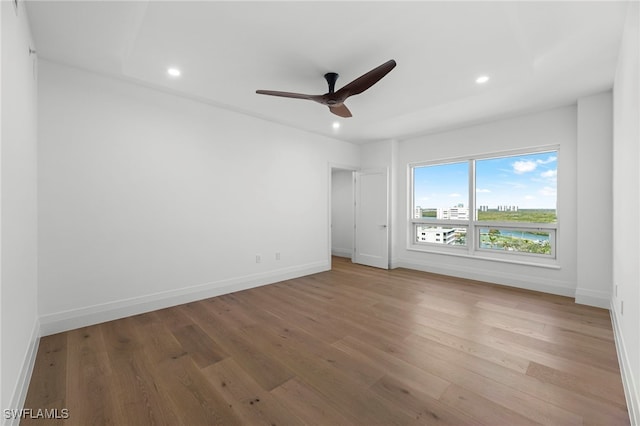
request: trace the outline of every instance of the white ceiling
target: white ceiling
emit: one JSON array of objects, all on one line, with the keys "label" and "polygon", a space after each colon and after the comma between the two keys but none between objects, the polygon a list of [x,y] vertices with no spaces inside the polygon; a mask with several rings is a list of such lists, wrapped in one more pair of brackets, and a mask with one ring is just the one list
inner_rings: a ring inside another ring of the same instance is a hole
[{"label": "white ceiling", "polygon": [[[385,139],[396,139],[574,102],[581,95],[595,93],[612,87],[627,2],[478,2],[435,1],[321,2],[105,1],[27,1],[27,10],[39,57],[130,80],[285,125],[357,143]],[[336,89],[391,58],[399,65],[369,90],[346,101],[354,117],[345,119],[331,114],[326,106],[305,100],[280,98],[255,94],[256,88],[321,95],[328,90],[323,75],[328,71],[340,73]],[[166,71],[169,66],[180,67],[183,76],[171,79]],[[482,86],[475,83],[476,76],[487,74],[492,79]],[[330,124],[340,120],[341,128],[335,131]]]}]

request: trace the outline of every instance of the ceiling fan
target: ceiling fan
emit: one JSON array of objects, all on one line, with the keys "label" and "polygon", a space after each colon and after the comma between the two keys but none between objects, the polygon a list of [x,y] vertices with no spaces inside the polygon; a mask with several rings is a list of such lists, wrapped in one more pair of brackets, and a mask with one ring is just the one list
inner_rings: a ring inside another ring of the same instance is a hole
[{"label": "ceiling fan", "polygon": [[352,117],[351,113],[344,103],[348,97],[359,94],[371,87],[393,69],[396,65],[395,60],[390,60],[381,65],[364,74],[346,85],[337,91],[334,90],[338,74],[331,72],[325,74],[324,76],[328,84],[329,92],[323,95],[310,95],[297,93],[266,90],[256,90],[257,94],[312,100],[321,104],[328,106],[331,112],[341,117]]}]

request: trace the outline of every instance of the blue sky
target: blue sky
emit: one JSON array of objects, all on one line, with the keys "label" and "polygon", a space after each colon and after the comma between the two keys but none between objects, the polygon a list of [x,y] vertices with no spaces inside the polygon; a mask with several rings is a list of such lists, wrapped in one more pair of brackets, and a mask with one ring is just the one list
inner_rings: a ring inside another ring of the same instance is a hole
[{"label": "blue sky", "polygon": [[[542,153],[487,159],[476,161],[476,204],[495,208],[499,205],[516,205],[520,208],[532,209],[536,208],[555,209],[557,194],[557,153],[553,152]],[[468,163],[466,162],[414,168],[415,205],[424,208],[446,208],[460,204],[468,205]]]}]

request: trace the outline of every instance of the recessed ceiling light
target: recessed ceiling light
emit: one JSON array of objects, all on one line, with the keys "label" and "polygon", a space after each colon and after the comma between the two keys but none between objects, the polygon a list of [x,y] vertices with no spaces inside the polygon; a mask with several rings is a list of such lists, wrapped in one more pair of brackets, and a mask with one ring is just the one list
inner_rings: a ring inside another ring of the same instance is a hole
[{"label": "recessed ceiling light", "polygon": [[175,77],[177,77],[181,75],[181,71],[177,68],[173,67],[169,68],[168,68],[167,72],[170,76]]},{"label": "recessed ceiling light", "polygon": [[333,129],[337,129],[336,130],[340,128],[340,122],[336,121],[332,124]]},{"label": "recessed ceiling light", "polygon": [[485,75],[481,75],[483,76],[479,76],[476,80],[476,83],[481,84],[483,84],[489,81],[489,77]]}]

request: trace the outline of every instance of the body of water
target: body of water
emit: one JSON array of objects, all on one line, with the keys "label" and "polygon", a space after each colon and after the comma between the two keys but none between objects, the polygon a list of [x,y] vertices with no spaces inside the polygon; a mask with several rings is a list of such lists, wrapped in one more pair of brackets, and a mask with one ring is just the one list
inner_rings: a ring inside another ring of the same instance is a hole
[{"label": "body of water", "polygon": [[[503,236],[524,239],[535,241],[544,242],[549,241],[549,233],[539,234],[535,234],[524,231],[505,229],[499,229],[500,233],[499,236]],[[487,236],[490,228],[481,228],[480,232],[481,236]]]}]

